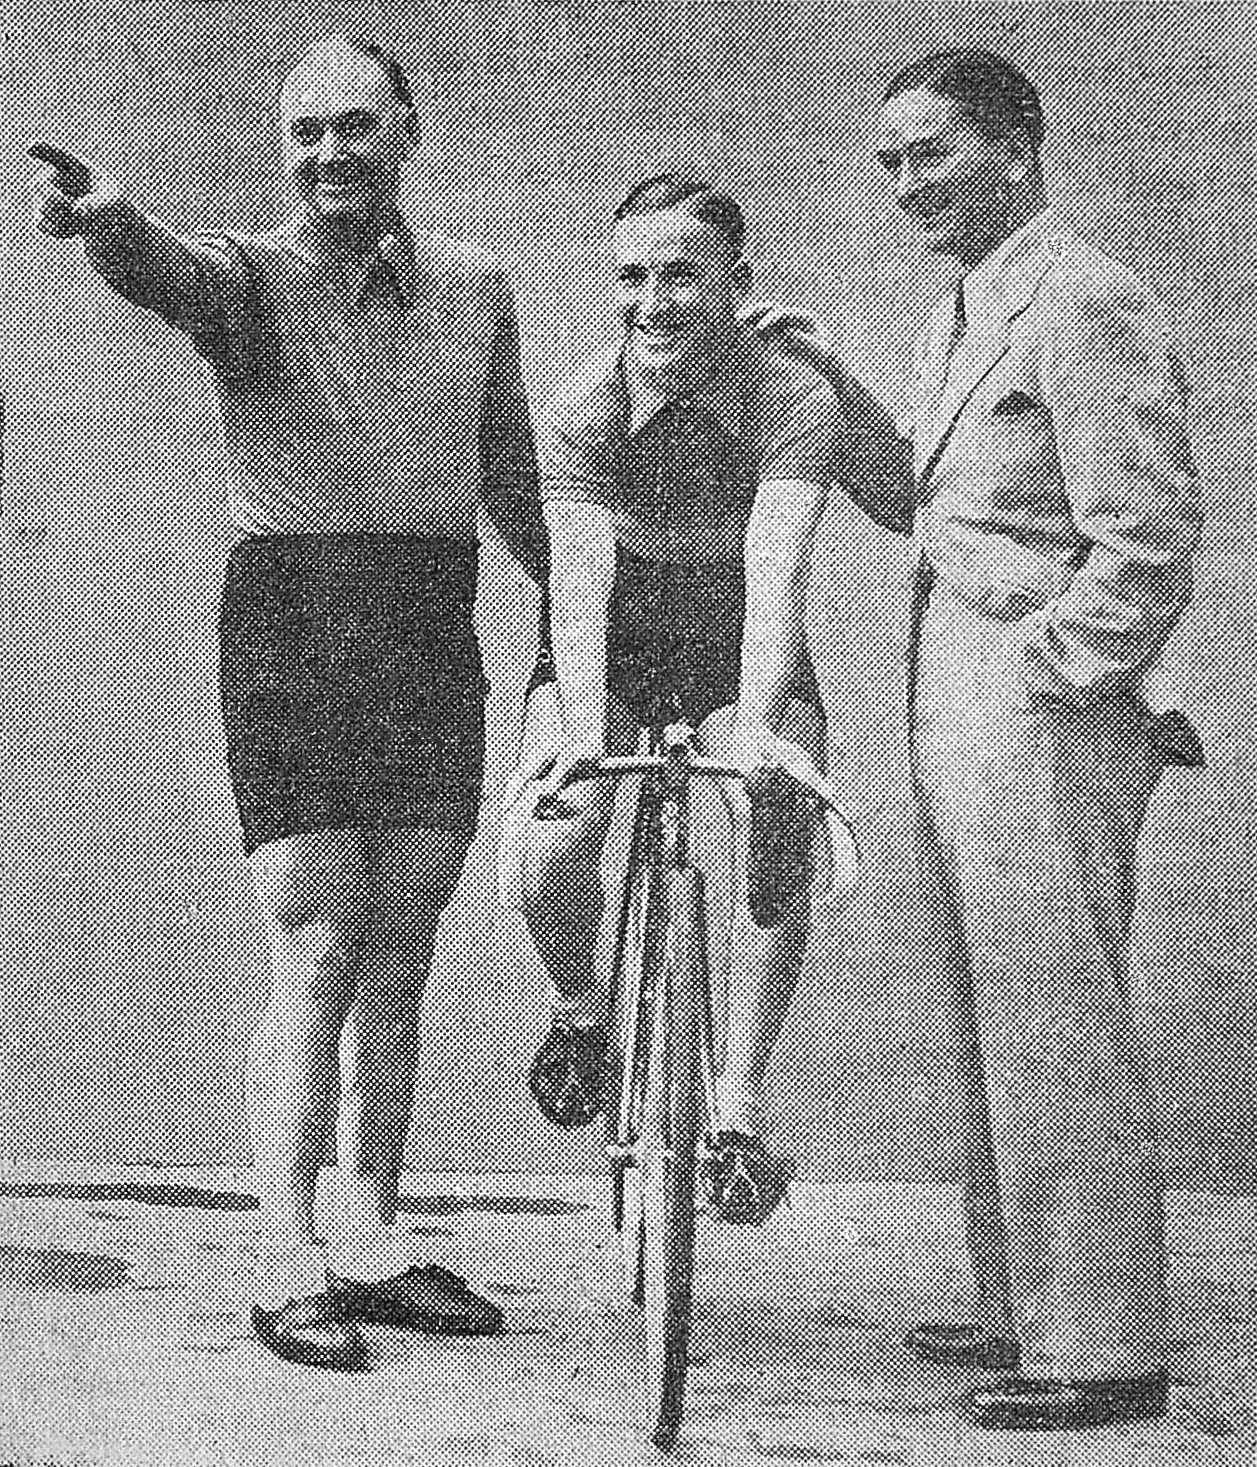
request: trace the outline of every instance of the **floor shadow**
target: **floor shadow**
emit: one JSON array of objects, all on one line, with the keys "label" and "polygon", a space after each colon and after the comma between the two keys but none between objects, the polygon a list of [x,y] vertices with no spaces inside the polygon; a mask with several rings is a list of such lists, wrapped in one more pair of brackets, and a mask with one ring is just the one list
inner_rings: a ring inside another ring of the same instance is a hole
[{"label": "floor shadow", "polygon": [[0,1184],[0,1197],[98,1202],[133,1202],[146,1205],[236,1211],[257,1210],[257,1198],[234,1192],[218,1192],[190,1186],[168,1183],[56,1183],[25,1182]]},{"label": "floor shadow", "polygon": [[0,1244],[0,1278],[11,1287],[44,1292],[103,1292],[127,1285],[127,1262],[110,1256],[52,1249],[40,1249],[10,1244]]},{"label": "floor shadow", "polygon": [[399,1204],[399,1212],[414,1215],[446,1215],[464,1213],[492,1213],[504,1215],[551,1216],[571,1215],[591,1211],[589,1204],[568,1199],[525,1197],[403,1197]]},{"label": "floor shadow", "polygon": [[[235,1211],[257,1210],[257,1198],[231,1191],[214,1191],[173,1183],[72,1183],[12,1182],[0,1184],[0,1197],[90,1202],[131,1202],[145,1205]],[[515,1197],[433,1196],[402,1198],[398,1211],[411,1215],[436,1216],[464,1213],[493,1213],[502,1215],[557,1216],[589,1212],[589,1204],[558,1198]]]}]

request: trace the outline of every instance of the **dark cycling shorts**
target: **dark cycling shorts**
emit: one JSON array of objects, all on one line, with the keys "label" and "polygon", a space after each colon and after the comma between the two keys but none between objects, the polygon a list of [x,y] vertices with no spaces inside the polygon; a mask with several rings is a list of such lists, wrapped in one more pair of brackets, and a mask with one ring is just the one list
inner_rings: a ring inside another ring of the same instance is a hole
[{"label": "dark cycling shorts", "polygon": [[[608,680],[610,692],[627,707],[638,724],[647,728],[682,716],[696,726],[717,709],[737,703],[746,594],[742,562],[683,564],[643,558],[619,546],[608,628]],[[555,680],[548,606],[543,605],[540,647],[527,692]],[[819,695],[810,663],[800,667],[794,697],[819,705]]]},{"label": "dark cycling shorts", "polygon": [[476,824],[483,778],[485,677],[472,621],[477,559],[475,546],[438,537],[305,534],[251,538],[233,547],[220,609],[220,684],[230,772],[247,851],[288,835],[327,829],[436,828],[471,832]]}]

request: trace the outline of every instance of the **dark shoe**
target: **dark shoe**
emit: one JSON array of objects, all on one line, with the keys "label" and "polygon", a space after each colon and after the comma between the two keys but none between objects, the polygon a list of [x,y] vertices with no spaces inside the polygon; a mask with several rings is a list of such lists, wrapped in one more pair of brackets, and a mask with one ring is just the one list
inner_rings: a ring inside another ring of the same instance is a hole
[{"label": "dark shoe", "polygon": [[345,1319],[368,1323],[390,1325],[431,1335],[492,1335],[503,1331],[503,1313],[496,1305],[470,1291],[464,1279],[436,1265],[413,1266],[397,1276],[379,1282],[359,1282],[327,1274],[329,1290]]},{"label": "dark shoe", "polygon": [[1019,1367],[1020,1351],[1016,1342],[988,1333],[979,1326],[970,1324],[955,1325],[928,1323],[915,1326],[904,1339],[904,1346],[920,1360],[937,1365],[979,1369],[1015,1371]]},{"label": "dark shoe", "polygon": [[707,1143],[699,1165],[699,1181],[707,1201],[724,1221],[733,1224],[763,1224],[783,1199],[794,1170],[793,1163],[770,1156],[759,1139],[731,1131],[720,1133]]},{"label": "dark shoe", "polygon": [[590,1124],[602,1110],[612,1077],[608,1035],[604,1027],[579,1027],[557,1019],[537,1053],[528,1077],[529,1087],[545,1119],[565,1130]]},{"label": "dark shoe", "polygon": [[337,1301],[328,1293],[288,1302],[277,1310],[267,1310],[255,1304],[251,1310],[251,1324],[257,1339],[276,1355],[293,1363],[340,1371],[355,1371],[366,1367],[367,1346],[359,1331],[344,1316]]},{"label": "dark shoe", "polygon": [[988,1428],[1035,1430],[1075,1430],[1113,1423],[1149,1420],[1165,1416],[1168,1406],[1168,1381],[1164,1372],[1149,1376],[1093,1382],[1076,1382],[1011,1378],[974,1391],[965,1400],[973,1424]]}]

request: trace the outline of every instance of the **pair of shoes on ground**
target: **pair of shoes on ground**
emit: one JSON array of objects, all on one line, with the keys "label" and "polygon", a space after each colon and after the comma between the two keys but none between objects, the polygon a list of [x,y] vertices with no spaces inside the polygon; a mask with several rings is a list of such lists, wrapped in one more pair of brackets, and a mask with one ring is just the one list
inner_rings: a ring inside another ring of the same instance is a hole
[{"label": "pair of shoes on ground", "polygon": [[504,1318],[498,1306],[474,1293],[462,1278],[435,1265],[411,1267],[393,1278],[370,1283],[347,1280],[328,1272],[326,1293],[290,1301],[274,1311],[254,1305],[250,1318],[255,1335],[273,1353],[293,1363],[345,1371],[363,1370],[367,1362],[367,1344],[357,1324],[364,1323],[390,1325],[430,1335],[492,1335],[501,1332]]},{"label": "pair of shoes on ground", "polygon": [[975,1325],[922,1324],[912,1330],[903,1343],[917,1358],[939,1365],[1012,1372],[1009,1376],[967,1393],[962,1408],[974,1425],[987,1428],[1019,1430],[1077,1430],[1114,1423],[1150,1420],[1164,1416],[1168,1408],[1168,1378],[1164,1372],[1129,1378],[1095,1381],[1030,1379],[1019,1374],[1020,1351],[1016,1342],[987,1332]]}]

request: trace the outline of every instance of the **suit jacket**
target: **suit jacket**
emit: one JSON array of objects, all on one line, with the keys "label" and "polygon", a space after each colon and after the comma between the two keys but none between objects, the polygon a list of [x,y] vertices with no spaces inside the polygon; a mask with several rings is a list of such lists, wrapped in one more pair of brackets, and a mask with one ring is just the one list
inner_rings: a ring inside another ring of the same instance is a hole
[{"label": "suit jacket", "polygon": [[[1061,232],[1046,212],[1034,219],[964,279],[967,329],[948,366],[937,349],[921,358],[913,436],[916,478],[913,536],[928,572],[978,611],[1000,621],[1025,621],[1024,672],[1029,691],[1085,703],[1137,685],[1191,598],[1191,557],[1199,542],[1203,510],[1186,425],[1186,384],[1155,301],[1135,276],[1097,250]],[[940,301],[927,339],[937,344],[951,335],[954,306],[951,294]]]}]

